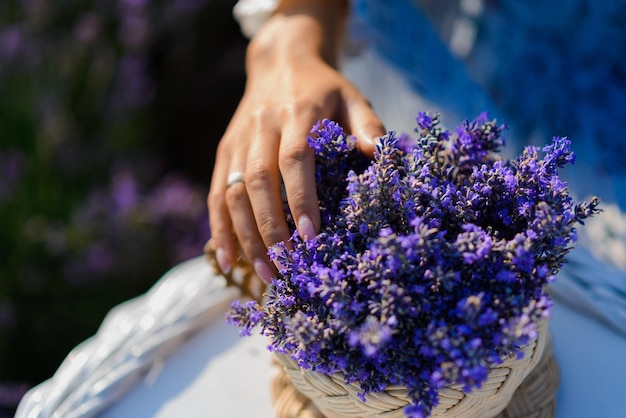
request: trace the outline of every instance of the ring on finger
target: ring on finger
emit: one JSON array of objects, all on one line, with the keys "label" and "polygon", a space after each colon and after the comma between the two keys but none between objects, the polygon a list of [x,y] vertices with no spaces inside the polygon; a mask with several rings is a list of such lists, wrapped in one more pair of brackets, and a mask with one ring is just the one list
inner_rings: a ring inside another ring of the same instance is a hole
[{"label": "ring on finger", "polygon": [[226,187],[228,188],[237,183],[243,183],[244,181],[244,176],[243,172],[235,171],[228,174],[227,183]]}]

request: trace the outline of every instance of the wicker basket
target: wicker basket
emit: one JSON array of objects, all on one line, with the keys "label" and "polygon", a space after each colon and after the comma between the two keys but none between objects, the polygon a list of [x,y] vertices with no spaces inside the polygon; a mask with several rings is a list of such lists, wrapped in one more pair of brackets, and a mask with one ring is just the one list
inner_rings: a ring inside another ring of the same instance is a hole
[{"label": "wicker basket", "polygon": [[[520,359],[514,357],[505,359],[503,363],[492,368],[485,383],[481,388],[465,394],[460,386],[450,386],[439,391],[439,405],[433,410],[432,417],[447,418],[475,417],[490,418],[498,416],[509,406],[514,395],[524,379],[537,367],[537,372],[525,391],[519,391],[519,402],[513,402],[511,413],[503,413],[502,417],[551,417],[554,413],[554,402],[556,390],[558,386],[558,370],[552,354],[550,339],[546,320],[538,325],[538,339],[524,347],[524,357]],[[357,396],[361,389],[355,384],[346,384],[340,374],[328,376],[300,368],[289,356],[278,354],[274,357],[280,366],[276,372],[273,383],[272,392],[277,418],[356,418],[360,417],[377,418],[404,418],[404,408],[410,401],[406,388],[394,386],[383,392],[367,394],[365,403]],[[543,358],[543,365],[537,366]]]}]

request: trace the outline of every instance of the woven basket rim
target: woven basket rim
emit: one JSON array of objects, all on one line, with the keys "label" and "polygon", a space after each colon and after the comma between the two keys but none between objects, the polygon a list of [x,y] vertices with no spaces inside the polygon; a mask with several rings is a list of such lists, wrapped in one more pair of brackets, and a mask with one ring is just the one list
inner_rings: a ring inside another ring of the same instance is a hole
[{"label": "woven basket rim", "polygon": [[[310,399],[320,413],[329,418],[359,417],[404,417],[403,409],[410,403],[407,387],[391,385],[381,392],[365,394],[366,403],[362,402],[359,396],[361,390],[358,383],[347,384],[341,373],[326,375],[302,368],[286,353],[275,353],[275,357],[287,374],[293,385],[304,397]],[[538,337],[532,340],[522,349],[524,356],[518,359],[515,355],[506,355],[501,364],[492,365],[487,381],[480,388],[466,393],[460,384],[448,385],[439,391],[439,404],[432,412],[432,417],[463,417],[474,416],[483,418],[494,417],[504,410],[512,398],[517,388],[536,366],[542,358],[548,336],[547,326],[548,322],[547,318],[543,318],[537,323]]]}]

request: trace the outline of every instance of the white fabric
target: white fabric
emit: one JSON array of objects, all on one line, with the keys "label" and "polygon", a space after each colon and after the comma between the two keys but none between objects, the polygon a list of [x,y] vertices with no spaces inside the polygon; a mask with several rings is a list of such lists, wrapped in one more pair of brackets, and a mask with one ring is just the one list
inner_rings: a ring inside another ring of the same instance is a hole
[{"label": "white fabric", "polygon": [[278,0],[239,0],[233,8],[233,15],[238,22],[242,32],[246,37],[251,38],[256,33],[277,7],[279,2]]},{"label": "white fabric", "polygon": [[599,261],[585,248],[581,247],[570,253],[568,258],[569,262],[562,270],[557,281],[551,285],[551,292],[552,296],[598,319],[622,334],[626,337],[626,272],[615,267]]},{"label": "white fabric", "polygon": [[181,346],[189,337],[216,319],[221,318],[228,305],[239,293],[237,289],[225,287],[225,278],[216,275],[202,256],[181,264],[170,271],[146,294],[116,307],[108,314],[96,335],[76,347],[69,355],[52,378],[29,391],[18,406],[16,418],[54,417],[75,418],[93,416],[126,393],[140,380],[148,376],[150,371],[158,369],[166,357]]}]

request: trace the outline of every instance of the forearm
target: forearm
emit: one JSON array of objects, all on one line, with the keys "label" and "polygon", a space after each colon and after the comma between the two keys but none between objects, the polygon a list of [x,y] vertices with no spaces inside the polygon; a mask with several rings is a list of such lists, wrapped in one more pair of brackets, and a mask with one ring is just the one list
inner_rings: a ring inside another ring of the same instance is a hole
[{"label": "forearm", "polygon": [[344,34],[348,5],[347,0],[282,0],[274,13],[252,40],[248,49],[248,73],[253,73],[257,66],[264,67],[264,64],[287,64],[312,58],[320,58],[335,67]]}]

